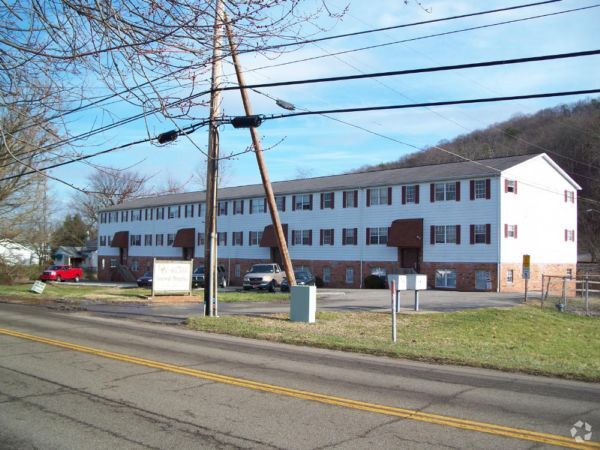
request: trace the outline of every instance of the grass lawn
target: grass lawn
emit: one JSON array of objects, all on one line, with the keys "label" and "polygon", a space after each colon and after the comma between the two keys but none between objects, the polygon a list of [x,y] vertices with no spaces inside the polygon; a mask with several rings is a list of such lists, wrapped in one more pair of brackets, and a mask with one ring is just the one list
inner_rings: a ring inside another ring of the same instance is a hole
[{"label": "grass lawn", "polygon": [[84,284],[72,285],[57,283],[47,283],[42,295],[29,291],[34,282],[24,284],[6,285],[0,285],[0,298],[39,301],[49,301],[58,299],[62,299],[74,301],[88,300],[93,301],[139,302],[146,301],[143,297],[149,295],[150,290],[139,288],[129,288],[125,289],[110,287],[87,286]]},{"label": "grass lawn", "polygon": [[188,324],[190,329],[303,345],[425,361],[481,367],[593,381],[600,381],[600,319],[556,312],[550,309],[541,310],[527,305],[509,309],[486,309],[446,313],[398,314],[398,342],[391,343],[391,318],[389,314],[362,312],[317,312],[317,324],[291,323],[286,314],[255,317],[250,316],[190,317]]},{"label": "grass lawn", "polygon": [[[30,291],[33,282],[24,284],[6,285],[0,285],[0,298],[39,302],[63,299],[75,302],[80,301],[115,302],[149,302],[146,298],[151,295],[151,290],[147,288],[121,288],[97,286],[89,286],[82,283],[77,285],[57,283],[47,283],[43,293],[37,294]],[[285,301],[289,300],[289,293],[249,292],[219,292],[219,300],[223,302],[262,302]],[[203,290],[194,290],[193,295],[199,302],[203,301]],[[161,297],[156,297],[156,301],[160,301]]]}]

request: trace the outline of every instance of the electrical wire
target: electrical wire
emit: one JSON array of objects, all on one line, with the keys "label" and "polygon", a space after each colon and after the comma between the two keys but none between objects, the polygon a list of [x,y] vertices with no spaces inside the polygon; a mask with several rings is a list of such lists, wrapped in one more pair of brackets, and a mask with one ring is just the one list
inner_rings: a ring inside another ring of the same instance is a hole
[{"label": "electrical wire", "polygon": [[351,37],[373,33],[430,24],[459,19],[509,11],[559,2],[563,0],[551,0],[539,2],[519,5],[515,6],[458,15],[429,20],[378,28],[374,28],[366,30],[335,35],[286,43],[257,48],[238,49],[238,54],[250,53],[253,52],[274,50],[288,47],[297,46],[337,39]]},{"label": "electrical wire", "polygon": [[259,67],[245,70],[244,72],[248,73],[261,70],[285,66],[303,62],[311,61],[339,55],[352,53],[394,45],[426,39],[450,35],[468,31],[490,28],[502,25],[510,24],[569,13],[587,10],[594,8],[600,7],[600,4],[593,5],[579,8],[576,8],[550,13],[532,16],[489,24],[465,28],[432,34],[417,37],[394,41],[357,48],[340,51],[324,55],[320,55]]}]

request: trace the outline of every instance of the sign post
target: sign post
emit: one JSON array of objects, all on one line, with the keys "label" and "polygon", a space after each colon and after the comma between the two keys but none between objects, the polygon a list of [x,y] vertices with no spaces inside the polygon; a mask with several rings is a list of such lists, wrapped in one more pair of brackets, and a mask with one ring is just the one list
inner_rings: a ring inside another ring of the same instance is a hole
[{"label": "sign post", "polygon": [[390,288],[391,290],[391,302],[392,324],[392,341],[395,342],[397,341],[397,323],[396,312],[397,304],[398,292],[396,288],[396,280],[392,280]]},{"label": "sign post", "polygon": [[526,303],[528,298],[528,281],[530,277],[530,255],[526,254],[527,255],[523,255],[523,261],[522,265],[523,269],[522,276],[525,281],[524,303]]}]

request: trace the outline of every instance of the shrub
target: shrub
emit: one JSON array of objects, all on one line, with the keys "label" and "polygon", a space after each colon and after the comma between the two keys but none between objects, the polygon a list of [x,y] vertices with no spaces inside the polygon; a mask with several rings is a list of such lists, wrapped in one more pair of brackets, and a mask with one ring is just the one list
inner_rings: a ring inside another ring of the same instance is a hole
[{"label": "shrub", "polygon": [[365,288],[370,289],[385,289],[385,280],[379,276],[375,275],[368,275],[364,280],[364,284]]}]

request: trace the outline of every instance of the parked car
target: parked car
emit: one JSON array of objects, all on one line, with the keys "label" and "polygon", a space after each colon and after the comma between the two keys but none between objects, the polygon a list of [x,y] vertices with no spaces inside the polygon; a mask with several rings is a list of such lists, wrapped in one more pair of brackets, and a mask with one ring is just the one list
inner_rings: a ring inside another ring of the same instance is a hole
[{"label": "parked car", "polygon": [[[295,270],[294,273],[296,280],[296,284],[299,286],[311,286],[315,285],[315,279],[313,275],[309,271],[305,270]],[[287,277],[284,278],[281,284],[281,292],[290,292],[290,287],[288,283]]]},{"label": "parked car", "polygon": [[137,285],[140,287],[152,287],[153,277],[153,276],[152,272],[145,272],[142,276],[137,279]]},{"label": "parked car", "polygon": [[[204,287],[205,281],[204,266],[198,266],[194,271],[192,275],[192,287]],[[220,265],[217,268],[217,282],[220,287],[225,288],[227,285],[226,271],[224,266]]]},{"label": "parked car", "polygon": [[243,281],[243,290],[249,290],[253,289],[262,290],[269,290],[270,292],[274,292],[276,287],[280,285],[283,282],[284,274],[278,264],[274,263],[270,263],[268,264],[256,264],[251,267],[250,271],[245,274]]},{"label": "parked car", "polygon": [[55,281],[59,282],[63,281],[70,280],[77,282],[83,277],[83,272],[82,268],[74,268],[70,266],[66,265],[52,265],[43,271],[40,277],[40,280],[45,281]]}]

